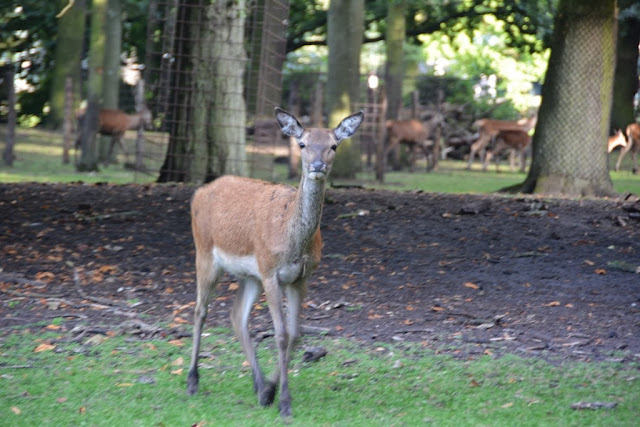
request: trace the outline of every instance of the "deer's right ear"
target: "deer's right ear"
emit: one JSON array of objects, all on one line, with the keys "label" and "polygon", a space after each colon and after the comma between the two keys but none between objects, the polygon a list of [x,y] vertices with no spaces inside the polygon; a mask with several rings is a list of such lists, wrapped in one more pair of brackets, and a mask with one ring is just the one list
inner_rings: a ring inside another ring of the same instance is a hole
[{"label": "deer's right ear", "polygon": [[276,119],[283,133],[288,136],[292,136],[296,138],[300,138],[304,131],[304,129],[295,117],[289,113],[277,107],[276,106],[275,113]]}]

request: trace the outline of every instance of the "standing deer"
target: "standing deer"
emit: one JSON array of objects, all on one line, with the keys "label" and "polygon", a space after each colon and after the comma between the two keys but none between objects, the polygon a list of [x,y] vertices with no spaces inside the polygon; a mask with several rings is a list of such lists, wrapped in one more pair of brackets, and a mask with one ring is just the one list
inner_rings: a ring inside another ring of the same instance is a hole
[{"label": "standing deer", "polygon": [[[483,170],[486,170],[492,158],[495,156],[496,167],[496,171],[499,171],[499,154],[506,149],[514,149],[519,154],[520,160],[520,168],[521,172],[525,172],[527,149],[531,142],[531,136],[526,132],[522,130],[502,130],[495,136],[496,142],[494,148],[486,153],[486,154],[483,166]],[[513,171],[513,162],[511,162],[511,168]]]},{"label": "standing deer", "polygon": [[[276,120],[285,135],[295,137],[301,149],[302,175],[298,189],[248,178],[229,176],[222,177],[196,191],[191,202],[192,229],[196,251],[197,299],[194,316],[193,347],[187,387],[188,395],[198,391],[198,361],[202,328],[205,320],[212,291],[225,272],[233,274],[240,282],[231,314],[231,321],[252,370],[254,389],[262,406],[273,404],[278,384],[280,388],[279,410],[282,418],[291,417],[291,399],[288,383],[288,364],[299,334],[299,314],[307,280],[320,261],[322,242],[319,228],[326,180],[332,166],[339,143],[356,132],[365,117],[362,111],[346,118],[334,129],[304,129],[295,117],[277,107],[275,111]],[[272,376],[266,381],[258,363],[248,328],[248,322],[252,306],[263,289],[273,323],[278,353],[278,363]],[[287,300],[286,319],[283,307],[283,292]]]},{"label": "standing deer", "polygon": [[388,153],[400,144],[406,145],[410,152],[410,170],[413,172],[417,156],[417,151],[422,151],[427,159],[427,171],[430,166],[429,160],[433,153],[433,148],[434,142],[430,138],[437,126],[441,126],[444,120],[442,114],[436,113],[430,120],[423,122],[415,119],[403,120],[388,120],[386,123],[386,130],[388,142],[385,151],[385,159]]},{"label": "standing deer", "polygon": [[[535,127],[537,120],[537,115],[533,115],[532,117],[515,121],[487,119],[481,119],[474,122],[474,126],[478,129],[479,134],[479,138],[471,145],[471,149],[467,166],[467,169],[471,169],[473,161],[477,152],[485,149],[490,142],[502,131],[509,130],[515,130],[528,132]],[[486,166],[484,168],[486,171]]]},{"label": "standing deer", "polygon": [[610,153],[618,146],[622,146],[623,148],[627,146],[627,141],[622,130],[618,129],[614,135],[613,136],[609,136],[608,141],[607,148],[607,152]]},{"label": "standing deer", "polygon": [[[124,152],[122,140],[126,131],[137,129],[142,125],[146,129],[150,129],[152,122],[151,112],[145,107],[142,111],[134,114],[129,114],[117,109],[109,109],[101,108],[99,111],[99,123],[98,132],[99,134],[112,137],[107,157],[107,162],[111,158],[115,144],[118,144]],[[78,129],[82,129],[82,122],[85,116],[85,111],[81,110],[77,115],[78,123]],[[76,150],[80,148],[81,138],[80,132],[76,141]]]},{"label": "standing deer", "polygon": [[623,158],[630,150],[632,155],[632,171],[635,175],[638,171],[637,155],[640,150],[640,123],[632,123],[627,126],[626,131],[627,139],[627,143],[622,149],[616,164],[615,170],[618,171],[620,167]]}]

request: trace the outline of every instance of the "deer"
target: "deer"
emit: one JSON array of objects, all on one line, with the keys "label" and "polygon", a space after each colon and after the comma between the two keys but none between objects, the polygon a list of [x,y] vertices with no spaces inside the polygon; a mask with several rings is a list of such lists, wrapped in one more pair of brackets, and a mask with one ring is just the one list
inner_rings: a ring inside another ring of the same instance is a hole
[{"label": "deer", "polygon": [[[343,119],[335,129],[315,128],[305,129],[294,116],[279,108],[275,108],[275,118],[284,135],[295,138],[300,148],[302,164],[302,174],[298,188],[266,182],[250,178],[227,175],[219,178],[195,191],[191,203],[191,223],[196,252],[195,256],[197,293],[194,317],[192,353],[187,382],[187,394],[192,395],[197,392],[199,383],[198,364],[202,330],[212,292],[225,272],[237,278],[239,283],[231,313],[231,322],[252,371],[254,391],[261,406],[269,406],[274,402],[276,390],[280,388],[279,409],[282,419],[292,417],[291,400],[288,379],[288,364],[300,334],[299,315],[307,287],[306,282],[320,262],[322,245],[320,225],[326,181],[341,141],[354,135],[363,121],[365,112],[361,111]],[[264,291],[273,324],[278,355],[277,365],[269,380],[265,378],[258,362],[248,329],[248,323],[253,304]],[[286,316],[283,307],[283,299],[286,294]]]},{"label": "deer", "polygon": [[421,150],[427,159],[427,170],[429,170],[429,160],[433,153],[433,147],[434,143],[430,138],[435,128],[443,123],[444,119],[442,115],[437,113],[429,120],[424,123],[416,119],[400,120],[387,120],[386,124],[386,130],[388,142],[385,151],[385,159],[388,153],[400,144],[404,144],[409,148],[410,154],[410,170],[413,172],[417,156],[416,151]]},{"label": "deer", "polygon": [[[537,120],[537,115],[533,115],[533,116],[515,121],[488,119],[479,119],[472,125],[478,129],[479,136],[477,140],[471,145],[471,149],[467,166],[466,169],[471,169],[472,164],[476,154],[478,151],[486,149],[487,145],[497,136],[500,131],[507,130],[519,130],[528,132],[535,127]],[[482,168],[486,171],[486,162]]]},{"label": "deer", "polygon": [[[141,111],[134,114],[129,114],[117,109],[111,109],[101,108],[99,111],[99,123],[98,132],[99,134],[112,137],[108,152],[107,159],[111,159],[114,147],[117,143],[124,152],[122,140],[126,131],[137,129],[142,125],[146,129],[150,129],[152,122],[152,116],[150,111],[145,107]],[[81,109],[77,114],[78,124],[78,128],[82,130],[82,122],[84,119],[86,111]],[[79,149],[81,142],[81,134],[79,134],[76,143],[76,150]]]},{"label": "deer", "polygon": [[[492,150],[487,151],[484,161],[483,170],[486,170],[492,158],[495,157],[496,167],[496,171],[499,171],[499,163],[500,159],[499,154],[506,149],[513,149],[519,154],[520,160],[520,168],[521,172],[525,172],[527,150],[531,142],[531,136],[523,130],[502,130],[495,136],[496,143]],[[511,162],[511,168],[513,171],[513,162]]]},{"label": "deer", "polygon": [[627,146],[627,141],[625,136],[621,129],[617,129],[614,135],[608,137],[607,152],[610,153],[618,146],[624,147],[623,148]]},{"label": "deer", "polygon": [[627,140],[626,143],[621,150],[616,164],[615,170],[618,171],[620,168],[622,160],[627,153],[631,150],[632,158],[632,173],[637,174],[638,170],[637,155],[640,150],[640,123],[632,123],[627,126],[626,131]]}]

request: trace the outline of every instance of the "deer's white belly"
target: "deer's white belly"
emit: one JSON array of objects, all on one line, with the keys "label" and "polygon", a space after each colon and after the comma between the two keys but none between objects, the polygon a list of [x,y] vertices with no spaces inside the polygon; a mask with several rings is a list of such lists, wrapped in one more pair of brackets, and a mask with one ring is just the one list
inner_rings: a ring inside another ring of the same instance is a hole
[{"label": "deer's white belly", "polygon": [[238,277],[246,277],[248,276],[260,279],[261,278],[256,257],[252,255],[240,256],[227,253],[214,246],[212,255],[214,259],[214,263],[218,269],[219,268]]}]

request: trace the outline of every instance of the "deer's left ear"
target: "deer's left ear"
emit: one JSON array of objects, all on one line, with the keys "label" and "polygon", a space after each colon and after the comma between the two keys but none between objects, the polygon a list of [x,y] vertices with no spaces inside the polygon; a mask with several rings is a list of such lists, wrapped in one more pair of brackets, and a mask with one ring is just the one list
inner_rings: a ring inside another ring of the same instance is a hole
[{"label": "deer's left ear", "polygon": [[289,113],[277,107],[276,106],[275,113],[276,119],[283,133],[288,136],[292,136],[296,138],[300,138],[304,131],[304,129],[295,117]]},{"label": "deer's left ear", "polygon": [[333,131],[335,136],[338,141],[351,137],[358,129],[362,122],[364,118],[364,111],[361,111],[350,116],[342,120],[342,121]]}]

